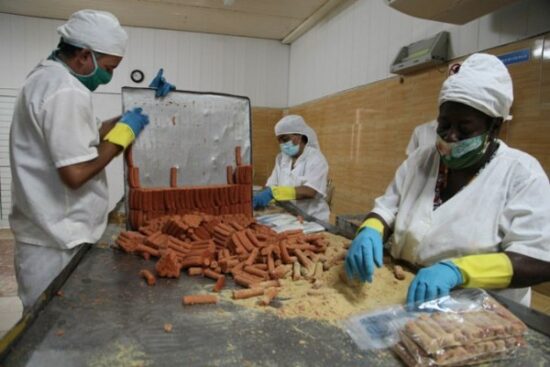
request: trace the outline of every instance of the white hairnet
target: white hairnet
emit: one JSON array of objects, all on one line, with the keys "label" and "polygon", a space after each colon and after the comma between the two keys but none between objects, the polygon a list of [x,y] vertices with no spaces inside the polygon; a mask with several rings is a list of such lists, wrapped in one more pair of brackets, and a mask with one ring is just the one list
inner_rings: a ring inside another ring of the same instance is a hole
[{"label": "white hairnet", "polygon": [[288,115],[279,120],[275,126],[275,135],[278,136],[288,134],[296,134],[305,135],[308,139],[307,145],[314,148],[319,149],[320,148],[317,136],[315,132],[312,128],[308,126],[304,119],[298,115]]},{"label": "white hairnet", "polygon": [[77,47],[89,48],[94,51],[110,55],[119,56],[124,56],[126,49],[128,37],[125,31],[121,26],[117,18],[109,12],[92,10],[87,9],[78,11],[72,14],[68,21],[57,29],[58,33],[63,39],[67,43]]},{"label": "white hairnet", "polygon": [[458,72],[448,77],[442,86],[439,97],[439,105],[447,101],[452,101],[461,103],[474,108],[492,117],[501,117],[505,119],[510,119],[509,113],[513,100],[513,87],[510,75],[505,65],[496,57],[492,55],[479,53],[469,56],[462,64]]}]

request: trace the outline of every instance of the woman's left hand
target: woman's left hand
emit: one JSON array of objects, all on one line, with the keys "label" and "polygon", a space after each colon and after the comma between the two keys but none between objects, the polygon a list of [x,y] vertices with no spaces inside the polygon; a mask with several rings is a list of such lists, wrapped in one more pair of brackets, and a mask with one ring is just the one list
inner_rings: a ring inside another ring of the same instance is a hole
[{"label": "woman's left hand", "polygon": [[449,294],[452,289],[463,284],[463,279],[459,268],[451,262],[448,261],[444,262],[440,262],[431,266],[421,269],[413,280],[409,287],[407,297],[407,305],[412,306],[417,303],[421,303],[444,296]]}]

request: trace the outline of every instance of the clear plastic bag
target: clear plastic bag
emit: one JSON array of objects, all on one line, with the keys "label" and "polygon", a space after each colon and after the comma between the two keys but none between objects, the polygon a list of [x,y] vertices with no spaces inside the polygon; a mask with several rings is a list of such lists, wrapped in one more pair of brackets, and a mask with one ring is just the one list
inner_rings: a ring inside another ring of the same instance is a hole
[{"label": "clear plastic bag", "polygon": [[344,322],[344,327],[360,348],[367,350],[382,348],[391,348],[409,366],[459,366],[493,361],[513,357],[518,349],[525,346],[524,336],[528,328],[521,321],[482,290],[476,289],[455,291],[449,296],[420,304],[413,310],[408,310],[402,306],[397,306],[381,311],[351,317]]}]

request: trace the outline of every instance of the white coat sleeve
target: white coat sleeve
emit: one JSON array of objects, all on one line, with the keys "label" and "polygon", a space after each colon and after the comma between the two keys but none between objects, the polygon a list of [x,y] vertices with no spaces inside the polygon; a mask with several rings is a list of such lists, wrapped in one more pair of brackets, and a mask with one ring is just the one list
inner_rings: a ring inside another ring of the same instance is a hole
[{"label": "white coat sleeve", "polygon": [[275,165],[273,169],[271,174],[266,183],[266,186],[270,187],[273,186],[277,186],[278,184],[278,179],[280,166],[279,161],[280,163],[280,154],[276,157],[275,161]]},{"label": "white coat sleeve", "polygon": [[396,172],[394,179],[391,184],[387,188],[383,196],[378,197],[375,201],[374,209],[371,211],[382,217],[386,223],[392,228],[400,205],[405,179],[408,173],[408,165],[413,166],[409,163],[410,159],[406,159],[400,166]]},{"label": "white coat sleeve", "polygon": [[321,156],[312,156],[314,157],[311,161],[307,163],[305,171],[303,177],[300,178],[304,181],[302,185],[314,189],[323,199],[326,195],[327,186],[328,174],[329,167],[327,161]]},{"label": "white coat sleeve", "polygon": [[503,250],[517,253],[545,261],[550,261],[550,184],[546,175],[542,172],[541,174],[522,181],[514,190],[506,204],[502,213],[499,228],[504,234],[501,245]]},{"label": "white coat sleeve", "polygon": [[418,148],[419,146],[418,132],[418,128],[415,128],[412,134],[406,149],[406,155],[408,156]]},{"label": "white coat sleeve", "polygon": [[91,160],[98,156],[97,149],[99,142],[99,134],[92,111],[92,102],[90,96],[80,91],[70,88],[59,91],[45,101],[39,113],[39,118],[44,138],[56,168],[67,166]]}]

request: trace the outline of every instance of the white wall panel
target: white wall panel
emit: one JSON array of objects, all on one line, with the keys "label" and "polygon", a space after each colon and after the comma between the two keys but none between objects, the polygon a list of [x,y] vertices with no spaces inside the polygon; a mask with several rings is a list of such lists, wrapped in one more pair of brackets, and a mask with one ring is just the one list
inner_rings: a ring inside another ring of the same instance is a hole
[{"label": "white wall panel", "polygon": [[527,34],[539,34],[547,31],[550,20],[550,6],[548,6],[548,0],[534,0],[529,2],[528,7],[528,12],[527,16],[528,20],[527,27]]},{"label": "white wall panel", "polygon": [[383,0],[358,0],[317,25],[291,45],[289,88],[289,105],[292,106],[360,85],[366,84],[387,78],[390,74],[389,68],[400,47],[431,36],[443,30],[449,31],[451,36],[451,58],[455,58],[550,31],[550,0],[523,0],[481,18],[460,26],[411,17],[386,6]]},{"label": "white wall panel", "polygon": [[450,33],[450,54],[454,56],[455,55],[464,55],[469,53],[475,50],[480,50],[479,43],[479,33],[480,21],[473,21],[461,26],[453,26],[447,29]]},{"label": "white wall panel", "polygon": [[359,46],[367,41],[366,37],[368,34],[366,30],[367,22],[361,21],[365,16],[366,11],[365,6],[369,4],[365,2],[360,4],[363,6],[355,6],[352,12],[352,18],[351,23],[353,31],[352,40],[352,50],[351,71],[353,83],[354,86],[359,85],[361,80],[366,80],[366,70],[365,66],[367,62],[368,55],[368,51],[366,47]]},{"label": "white wall panel", "polygon": [[[393,61],[400,49],[405,44],[409,44],[413,42],[414,38],[413,39],[414,18],[406,16],[398,11],[389,11],[389,41],[387,49],[388,49],[388,60]],[[389,66],[388,68],[387,67],[389,73]]]},{"label": "white wall panel", "polygon": [[[517,2],[501,10],[496,17],[493,18],[497,24],[497,30],[500,36],[499,43],[504,44],[514,42],[522,39],[527,36],[528,22],[528,12],[529,8],[522,2]],[[550,24],[550,19],[548,19],[548,23]]]},{"label": "white wall panel", "polygon": [[16,90],[6,90],[0,89],[0,229],[9,227],[8,218],[11,211],[12,202],[11,199],[11,184],[12,180],[11,175],[9,159],[9,134],[16,95]]},{"label": "white wall panel", "polygon": [[[254,106],[286,107],[288,88],[288,68],[290,47],[277,41],[207,34],[127,27],[129,38],[128,53],[117,69],[111,83],[98,88],[98,92],[119,93],[122,86],[130,85],[139,86],[130,80],[130,70],[141,69],[146,77],[141,86],[146,86],[160,67],[164,68],[167,79],[181,89],[220,92],[250,96]],[[47,57],[59,40],[55,30],[63,21],[11,15],[0,13],[0,43],[3,55],[0,61],[0,88],[19,88],[28,72],[43,58]]]}]

